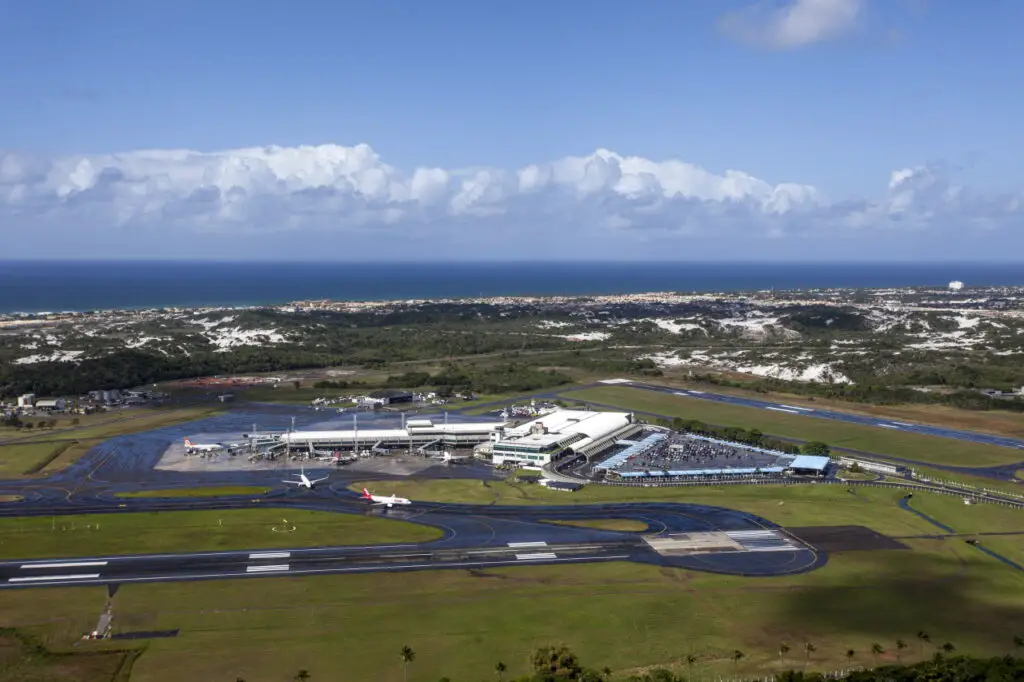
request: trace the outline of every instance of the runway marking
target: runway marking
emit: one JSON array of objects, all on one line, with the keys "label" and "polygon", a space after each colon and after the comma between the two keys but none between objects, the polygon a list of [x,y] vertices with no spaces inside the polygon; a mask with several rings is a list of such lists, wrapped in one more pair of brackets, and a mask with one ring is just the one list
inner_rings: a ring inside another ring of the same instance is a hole
[{"label": "runway marking", "polygon": [[[489,562],[462,562],[446,564],[411,564],[395,566],[372,566],[325,569],[301,569],[288,572],[289,576],[300,575],[353,573],[364,572],[390,572],[423,568],[441,570],[445,569],[487,566],[518,565],[518,561],[505,560]],[[142,582],[181,582],[202,579],[227,578],[238,578],[246,574],[234,573],[217,573],[213,574],[191,574],[109,579],[101,582],[125,583]],[[585,557],[566,557],[549,560],[553,563],[596,561],[611,561],[629,559],[630,554]],[[99,578],[99,573],[88,577],[92,579]],[[9,579],[10,582],[18,579]]]},{"label": "runway marking", "polygon": [[690,393],[693,394],[699,395],[703,395],[705,393],[702,391],[694,390],[690,390]]},{"label": "runway marking", "polygon": [[50,568],[63,568],[80,567],[103,566],[107,565],[108,561],[82,561],[80,562],[68,562],[46,563],[31,563],[21,565],[20,569],[30,569],[37,568],[41,569]]},{"label": "runway marking", "polygon": [[799,414],[801,413],[797,410],[784,408],[784,407],[769,406],[765,406],[764,410],[765,409],[775,411],[783,412],[793,414]]},{"label": "runway marking", "polygon": [[543,541],[536,541],[532,542],[511,542],[507,543],[509,548],[519,548],[540,547],[544,547],[548,546],[548,543]]},{"label": "runway marking", "polygon": [[270,572],[289,571],[289,564],[281,564],[279,565],[247,566],[246,571],[248,573]]},{"label": "runway marking", "polygon": [[898,426],[894,424],[882,423],[877,423],[877,426],[882,427],[894,429],[898,429],[899,427]]},{"label": "runway marking", "polygon": [[93,574],[74,574],[43,576],[19,577],[9,578],[7,583],[48,581],[60,581],[81,580],[94,579],[99,578],[100,574],[97,573]]},{"label": "runway marking", "polygon": [[249,560],[266,559],[276,559],[289,558],[291,554],[290,552],[264,552],[260,553],[253,553],[249,554]]},{"label": "runway marking", "polygon": [[557,554],[549,552],[547,553],[517,554],[515,555],[517,560],[523,561],[530,560],[542,560],[557,559]]},{"label": "runway marking", "polygon": [[786,408],[791,410],[795,410],[803,412],[813,412],[813,409],[804,407],[785,405],[781,405],[781,407]]},{"label": "runway marking", "polygon": [[678,391],[676,391],[672,394],[679,396],[688,397],[689,393]]},{"label": "runway marking", "polygon": [[899,426],[908,427],[912,427],[915,425],[911,424],[902,422],[897,422],[896,421],[892,422],[892,423]]}]

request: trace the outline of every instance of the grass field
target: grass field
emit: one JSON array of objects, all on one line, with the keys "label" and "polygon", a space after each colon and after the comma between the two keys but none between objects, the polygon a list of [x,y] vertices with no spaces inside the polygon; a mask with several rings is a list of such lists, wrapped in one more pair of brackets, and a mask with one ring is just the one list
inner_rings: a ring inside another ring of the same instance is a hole
[{"label": "grass field", "polygon": [[1021,461],[1021,451],[1014,448],[984,445],[962,441],[776,412],[771,412],[758,408],[730,405],[625,387],[608,387],[582,390],[563,395],[566,400],[581,399],[632,410],[698,420],[717,425],[759,429],[766,434],[802,440],[826,442],[835,447],[847,448],[930,463],[960,466],[994,466]]},{"label": "grass field", "polygon": [[79,425],[72,426],[68,417],[58,419],[58,428],[35,432],[6,429],[0,432],[0,479],[15,479],[50,474],[65,468],[79,459],[91,448],[108,438],[155,429],[211,416],[218,413],[218,409],[206,407],[165,410],[145,408],[82,416]]},{"label": "grass field", "polygon": [[223,486],[219,487],[181,488],[146,490],[116,493],[116,497],[131,498],[176,497],[180,498],[201,497],[213,497],[233,495],[259,496],[267,493],[270,489],[266,487],[252,486]]},{"label": "grass field", "polygon": [[656,383],[712,392],[777,402],[797,406],[862,414],[901,421],[915,422],[953,428],[1024,438],[1024,421],[1019,413],[994,410],[966,410],[943,405],[904,404],[896,405],[875,405],[816,397],[810,397],[778,392],[762,393],[730,387],[694,383],[686,380],[684,371],[668,369],[664,378],[659,378]]},{"label": "grass field", "polygon": [[88,556],[129,552],[140,554],[166,552],[272,548],[286,546],[324,546],[428,541],[439,538],[442,533],[433,528],[416,524],[377,518],[335,513],[260,508],[243,510],[122,513],[71,516],[0,518],[0,558],[16,559]]},{"label": "grass field", "polygon": [[[171,682],[182,679],[284,680],[303,667],[316,679],[333,679],[341,670],[345,679],[403,680],[398,651],[405,644],[416,652],[409,680],[490,679],[498,659],[508,664],[508,678],[526,672],[527,656],[534,647],[551,642],[567,643],[591,666],[614,668],[619,680],[648,666],[667,665],[685,673],[685,655],[695,654],[694,678],[772,673],[779,667],[778,644],[786,641],[792,648],[787,665],[802,667],[804,641],[816,644],[810,668],[843,668],[847,647],[859,652],[853,663],[871,664],[870,647],[875,641],[891,652],[897,638],[912,643],[903,660],[932,655],[932,645],[920,651],[914,633],[926,629],[936,644],[951,641],[965,653],[1000,654],[1011,651],[1013,634],[1024,630],[1024,576],[958,540],[909,540],[912,551],[858,552],[833,555],[824,569],[798,576],[752,579],[621,563],[406,573],[122,586],[114,599],[115,621],[120,631],[182,628],[178,638],[151,641],[135,666],[131,682]],[[749,487],[714,490],[631,489],[643,499],[662,497],[717,503],[762,514],[782,524],[862,524],[894,534],[913,535],[935,531],[928,522],[895,506],[899,492],[868,487],[853,497],[840,486]],[[997,507],[963,507],[957,498],[918,493],[914,505],[955,527],[993,524],[1024,529],[1024,513]],[[71,605],[66,591],[37,590],[38,602],[27,601],[18,593],[0,593],[0,622],[45,612],[73,623],[80,601],[102,602],[100,590],[83,589]],[[736,648],[746,655],[735,669],[728,656]],[[894,653],[885,653],[878,662],[894,661]]]}]

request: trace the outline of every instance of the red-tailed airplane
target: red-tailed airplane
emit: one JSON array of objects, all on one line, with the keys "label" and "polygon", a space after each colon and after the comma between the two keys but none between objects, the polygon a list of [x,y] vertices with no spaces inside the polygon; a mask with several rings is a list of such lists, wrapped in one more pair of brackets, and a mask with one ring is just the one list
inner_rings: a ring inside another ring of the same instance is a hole
[{"label": "red-tailed airplane", "polygon": [[398,497],[394,494],[391,496],[380,496],[371,494],[365,487],[363,490],[362,499],[368,500],[375,504],[383,504],[390,508],[396,505],[409,505],[413,502],[405,498]]}]

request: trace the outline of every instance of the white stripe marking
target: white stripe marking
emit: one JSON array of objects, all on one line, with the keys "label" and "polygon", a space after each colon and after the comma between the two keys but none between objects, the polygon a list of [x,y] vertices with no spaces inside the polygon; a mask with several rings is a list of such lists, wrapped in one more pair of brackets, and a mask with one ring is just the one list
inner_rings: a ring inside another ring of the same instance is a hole
[{"label": "white stripe marking", "polygon": [[534,542],[513,542],[507,543],[509,548],[518,548],[541,547],[546,547],[547,543],[543,541],[536,541]]},{"label": "white stripe marking", "polygon": [[783,412],[793,414],[800,414],[800,412],[796,410],[783,408],[784,407],[766,406],[765,409],[775,411]]},{"label": "white stripe marking", "polygon": [[526,560],[542,560],[557,559],[557,554],[549,552],[547,553],[517,554],[515,555],[517,560],[525,561]]},{"label": "white stripe marking", "polygon": [[19,577],[9,578],[8,583],[25,582],[56,581],[86,580],[99,578],[100,574],[97,573],[93,574],[75,574],[59,575],[43,576]]},{"label": "white stripe marking", "polygon": [[290,552],[265,552],[261,553],[253,553],[249,554],[249,560],[266,559],[273,559],[290,558]]},{"label": "white stripe marking", "polygon": [[782,405],[780,406],[788,409],[800,411],[805,412],[809,412],[814,411],[810,408],[803,407],[786,405]]},{"label": "white stripe marking", "polygon": [[898,429],[899,428],[897,425],[893,424],[882,423],[878,423],[877,426],[894,429]]},{"label": "white stripe marking", "polygon": [[282,564],[280,565],[248,566],[247,565],[246,572],[249,573],[268,572],[289,571],[289,564]]},{"label": "white stripe marking", "polygon": [[21,569],[33,569],[56,568],[86,567],[107,565],[108,561],[83,561],[81,562],[67,562],[45,563],[34,563],[21,565]]},{"label": "white stripe marking", "polygon": [[703,391],[693,390],[691,388],[690,393],[698,395],[703,395],[704,393]]},{"label": "white stripe marking", "polygon": [[[443,570],[453,568],[508,565],[507,566],[517,565],[517,561],[495,561],[493,562],[464,562],[445,564],[409,564],[394,566],[370,566],[346,568],[324,569],[310,569],[290,571],[289,575],[332,574],[353,573],[391,572],[423,568]],[[133,578],[117,578],[116,583],[167,582],[176,582],[200,579],[231,578],[239,578],[246,574],[234,573],[214,573],[212,574],[191,574],[137,577]],[[631,555],[612,555],[608,556],[576,557],[566,557],[552,560],[558,563],[571,562],[602,561],[611,561],[629,559]]]}]

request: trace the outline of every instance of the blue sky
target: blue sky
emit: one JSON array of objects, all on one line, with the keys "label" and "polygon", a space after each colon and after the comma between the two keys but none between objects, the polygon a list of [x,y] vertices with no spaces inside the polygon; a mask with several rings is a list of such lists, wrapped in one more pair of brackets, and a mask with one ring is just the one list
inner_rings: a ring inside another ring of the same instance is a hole
[{"label": "blue sky", "polygon": [[[187,255],[245,242],[218,257],[302,257],[301,241],[343,248],[345,259],[378,258],[404,249],[428,259],[464,246],[466,257],[530,257],[529,241],[540,238],[581,258],[642,257],[675,247],[701,257],[819,258],[840,249],[852,258],[923,257],[1003,258],[1024,250],[1021,198],[1024,101],[1017,84],[1024,46],[1017,38],[1024,3],[921,0],[823,0],[679,2],[354,2],[299,0],[283,3],[105,0],[90,2],[0,0],[0,61],[0,102],[0,230],[12,257]],[[542,180],[524,180],[523,168],[538,167]],[[192,150],[198,154],[138,153],[142,150]]]}]

